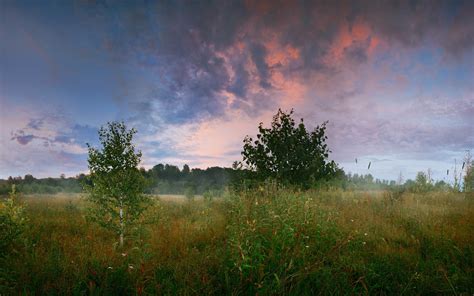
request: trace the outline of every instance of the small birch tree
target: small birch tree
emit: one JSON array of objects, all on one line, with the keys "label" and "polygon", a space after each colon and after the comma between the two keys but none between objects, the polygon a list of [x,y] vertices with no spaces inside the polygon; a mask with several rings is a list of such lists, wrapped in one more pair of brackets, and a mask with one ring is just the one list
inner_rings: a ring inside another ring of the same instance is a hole
[{"label": "small birch tree", "polygon": [[25,209],[17,200],[17,195],[15,185],[13,183],[11,192],[9,194],[9,198],[5,200],[0,200],[0,258],[1,258],[9,254],[18,242],[26,228],[28,220],[25,214]]},{"label": "small birch tree", "polygon": [[102,226],[116,232],[119,237],[120,247],[123,247],[124,237],[129,226],[139,218],[149,201],[148,197],[143,194],[145,183],[144,177],[140,173],[138,167],[142,155],[140,151],[136,151],[132,141],[133,137],[136,132],[135,129],[128,130],[123,122],[109,122],[106,127],[102,127],[99,131],[99,138],[103,149],[92,148],[88,143],[88,162],[90,174],[84,187],[88,194],[86,198],[92,205],[88,217]]}]

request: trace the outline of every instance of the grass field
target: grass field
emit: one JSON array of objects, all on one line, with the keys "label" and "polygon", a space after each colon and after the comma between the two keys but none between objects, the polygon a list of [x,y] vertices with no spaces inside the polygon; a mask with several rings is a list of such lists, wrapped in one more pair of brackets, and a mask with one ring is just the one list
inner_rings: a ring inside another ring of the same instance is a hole
[{"label": "grass field", "polygon": [[200,198],[193,200],[170,196],[156,199],[143,218],[142,226],[133,228],[123,250],[117,248],[117,236],[87,222],[84,217],[84,205],[79,196],[66,195],[21,197],[27,209],[29,223],[23,241],[1,262],[0,295],[52,295],[63,294],[86,295],[162,294],[197,295],[216,294],[252,295],[379,294],[437,294],[470,295],[474,294],[474,196],[450,193],[406,194],[396,199],[383,192],[298,192],[270,191],[229,194],[211,201]]}]

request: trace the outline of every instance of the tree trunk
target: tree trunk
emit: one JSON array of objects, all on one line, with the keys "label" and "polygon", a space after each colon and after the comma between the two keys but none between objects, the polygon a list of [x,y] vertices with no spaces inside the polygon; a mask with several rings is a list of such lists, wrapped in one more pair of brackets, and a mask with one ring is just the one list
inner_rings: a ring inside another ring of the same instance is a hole
[{"label": "tree trunk", "polygon": [[122,205],[119,210],[120,220],[120,248],[122,248],[124,243],[124,225],[123,214],[123,210]]}]

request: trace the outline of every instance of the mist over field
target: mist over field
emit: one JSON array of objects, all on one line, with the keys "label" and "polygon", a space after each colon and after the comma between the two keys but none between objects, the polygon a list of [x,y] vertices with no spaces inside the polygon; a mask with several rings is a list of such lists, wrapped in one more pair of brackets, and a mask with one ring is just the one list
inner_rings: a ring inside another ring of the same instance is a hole
[{"label": "mist over field", "polygon": [[0,3],[0,295],[306,295],[361,294],[394,295],[474,295],[474,83],[474,1],[344,1],[107,1],[59,1],[5,0]]}]

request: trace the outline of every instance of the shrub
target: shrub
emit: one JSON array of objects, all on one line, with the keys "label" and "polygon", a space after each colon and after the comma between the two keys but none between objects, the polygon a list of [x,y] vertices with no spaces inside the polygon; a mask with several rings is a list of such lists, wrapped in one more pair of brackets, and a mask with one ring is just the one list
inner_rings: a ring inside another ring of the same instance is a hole
[{"label": "shrub", "polygon": [[0,258],[10,253],[20,238],[24,230],[27,221],[24,210],[24,207],[18,204],[16,190],[15,185],[12,185],[12,189],[9,195],[9,198],[4,201],[0,202]]},{"label": "shrub", "polygon": [[328,214],[321,210],[313,199],[301,192],[296,192],[277,188],[272,184],[266,184],[266,186],[234,197],[231,201],[228,215],[230,220],[227,229],[229,236],[231,272],[239,280],[238,285],[242,294],[258,294],[269,295],[298,293],[307,289],[300,284],[307,280],[311,281],[308,277],[321,272],[325,262],[331,260],[330,254],[333,250],[338,251],[341,238],[345,235],[336,228],[334,223],[330,221]]}]

